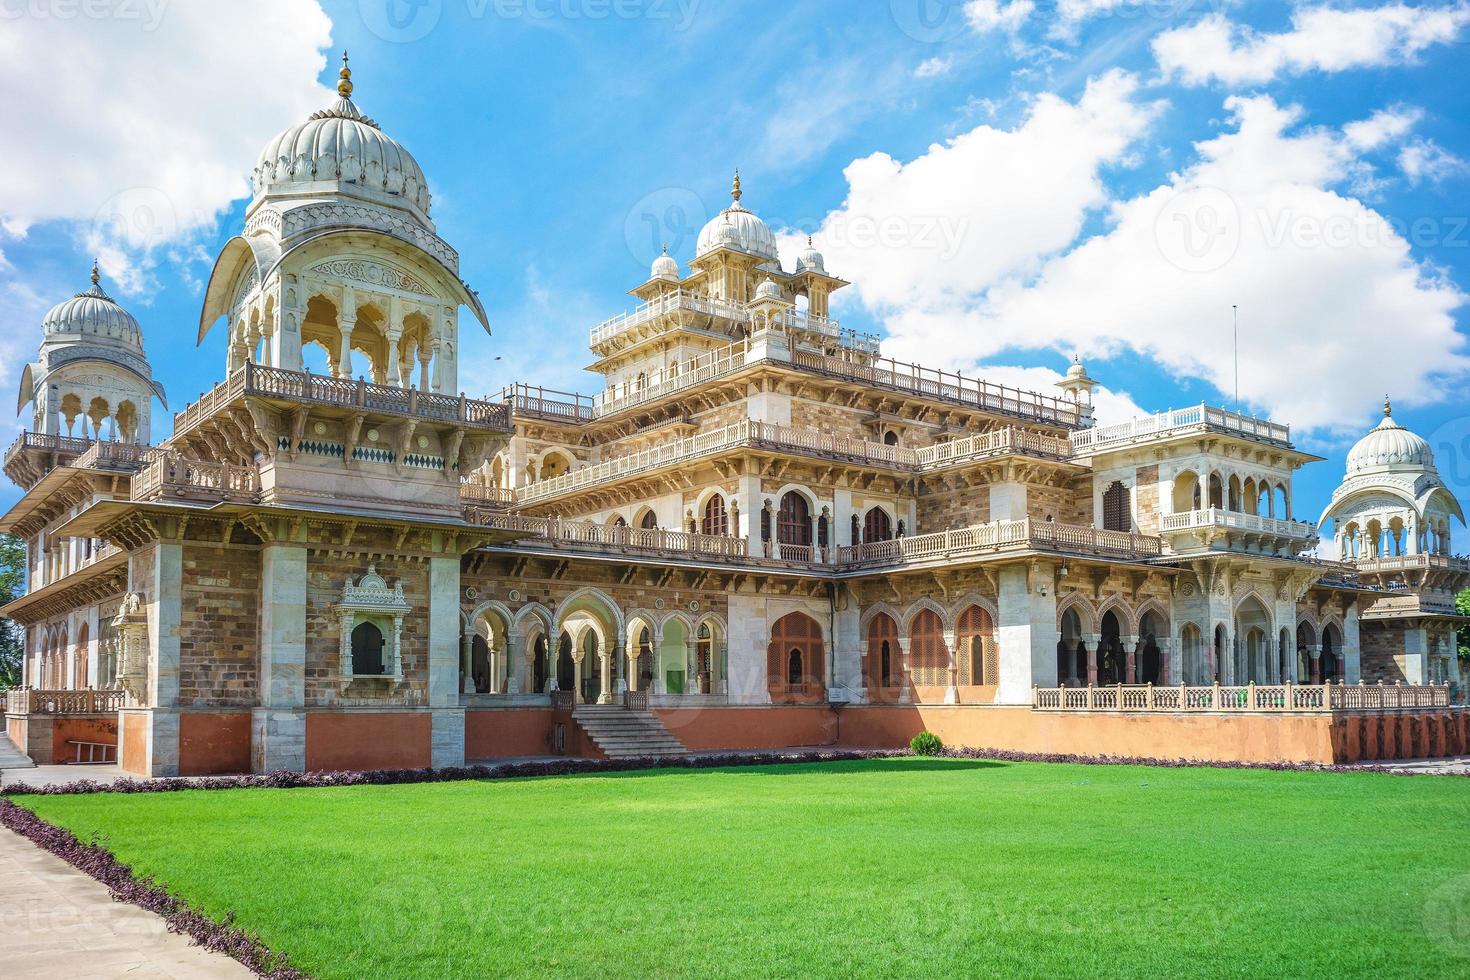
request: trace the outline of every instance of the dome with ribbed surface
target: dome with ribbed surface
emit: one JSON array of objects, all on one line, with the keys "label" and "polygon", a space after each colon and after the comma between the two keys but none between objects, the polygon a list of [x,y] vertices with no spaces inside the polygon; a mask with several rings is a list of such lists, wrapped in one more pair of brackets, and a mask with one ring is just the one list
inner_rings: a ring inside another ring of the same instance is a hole
[{"label": "dome with ribbed surface", "polygon": [[135,318],[115,302],[101,287],[98,269],[94,263],[90,288],[53,307],[43,318],[44,342],[83,341],[109,343],[130,348],[142,353],[143,343],[141,328]]},{"label": "dome with ribbed surface", "polygon": [[345,56],[338,86],[339,98],[331,107],[314,113],[307,121],[283,131],[265,145],[251,177],[256,197],[276,191],[290,192],[301,184],[328,181],[361,186],[379,193],[401,197],[428,217],[430,197],[425,176],[415,159],[401,144],[384,133],[376,122],[361,112],[351,98],[353,88]]},{"label": "dome with ribbed surface", "polygon": [[1367,472],[1414,469],[1434,469],[1434,459],[1431,447],[1425,439],[1399,425],[1392,417],[1390,403],[1385,399],[1383,420],[1353,447],[1347,458],[1347,472],[1349,476]]},{"label": "dome with ribbed surface", "polygon": [[806,249],[799,255],[796,264],[797,273],[806,272],[812,272],[825,275],[824,259],[821,253],[815,249],[810,236],[808,236]]},{"label": "dome with ribbed surface", "polygon": [[764,221],[741,205],[740,200],[742,193],[738,171],[732,185],[732,204],[704,225],[697,240],[696,257],[720,247],[734,248],[779,263],[775,235]]},{"label": "dome with ribbed surface", "polygon": [[679,277],[679,269],[677,261],[672,257],[668,255],[666,247],[663,252],[653,262],[651,268],[651,278],[656,279],[677,281]]}]

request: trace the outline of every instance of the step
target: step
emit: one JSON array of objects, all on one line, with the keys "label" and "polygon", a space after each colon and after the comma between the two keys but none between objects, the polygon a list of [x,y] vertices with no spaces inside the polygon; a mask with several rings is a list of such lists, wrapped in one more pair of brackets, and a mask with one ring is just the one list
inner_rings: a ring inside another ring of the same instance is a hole
[{"label": "step", "polygon": [[662,725],[656,716],[646,711],[632,711],[620,705],[584,705],[576,705],[572,713],[573,720],[609,758],[673,758],[687,756],[688,749]]}]

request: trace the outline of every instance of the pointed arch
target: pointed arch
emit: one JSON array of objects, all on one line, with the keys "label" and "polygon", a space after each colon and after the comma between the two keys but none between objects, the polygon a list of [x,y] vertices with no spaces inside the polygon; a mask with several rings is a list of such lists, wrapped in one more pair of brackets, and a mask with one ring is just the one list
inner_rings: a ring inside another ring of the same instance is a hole
[{"label": "pointed arch", "polygon": [[1138,618],[1131,606],[1121,594],[1114,593],[1110,595],[1101,602],[1097,608],[1097,620],[1100,624],[1102,620],[1110,611],[1115,615],[1123,632],[1127,635],[1137,635]]},{"label": "pointed arch", "polygon": [[929,596],[923,596],[911,603],[901,621],[905,635],[911,634],[913,623],[920,613],[926,610],[933,612],[939,619],[942,627],[946,632],[952,629],[952,622],[949,611]]},{"label": "pointed arch", "polygon": [[1066,594],[1057,604],[1057,627],[1060,633],[1067,612],[1072,610],[1076,614],[1083,634],[1095,634],[1099,632],[1100,613],[1096,606],[1081,593],[1074,591]]}]

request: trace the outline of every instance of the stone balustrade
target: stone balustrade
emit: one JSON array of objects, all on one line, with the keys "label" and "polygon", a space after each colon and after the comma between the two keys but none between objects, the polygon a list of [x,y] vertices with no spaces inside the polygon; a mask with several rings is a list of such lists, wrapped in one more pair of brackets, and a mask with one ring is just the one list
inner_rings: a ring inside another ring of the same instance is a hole
[{"label": "stone balustrade", "polygon": [[11,714],[79,715],[90,714],[104,714],[114,712],[126,706],[127,698],[126,692],[119,690],[48,690],[22,687],[6,691],[6,713]]},{"label": "stone balustrade", "polygon": [[1289,426],[1202,404],[1147,416],[1125,422],[1079,430],[1070,434],[1074,455],[1088,456],[1098,452],[1122,449],[1141,442],[1157,441],[1194,431],[1213,431],[1265,441],[1289,447],[1291,443]]},{"label": "stone balustrade", "polygon": [[1034,686],[1032,708],[1041,711],[1184,712],[1316,712],[1447,708],[1450,704],[1449,687],[1434,685],[1346,685],[1252,684],[1241,686],[1203,686],[1123,685],[1043,688]]},{"label": "stone balustrade", "polygon": [[218,462],[189,459],[175,452],[159,450],[152,453],[149,461],[134,477],[132,483],[132,499],[139,502],[172,499],[249,502],[255,500],[260,492],[259,476],[254,468]]}]

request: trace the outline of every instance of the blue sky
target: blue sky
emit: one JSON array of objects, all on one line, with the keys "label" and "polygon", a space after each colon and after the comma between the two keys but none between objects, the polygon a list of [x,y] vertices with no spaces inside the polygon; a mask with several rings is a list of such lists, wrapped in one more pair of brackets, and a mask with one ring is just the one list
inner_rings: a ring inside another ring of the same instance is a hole
[{"label": "blue sky", "polygon": [[463,387],[478,395],[519,379],[592,393],[586,330],[628,306],[662,239],[683,264],[701,223],[725,205],[732,169],[741,168],[746,204],[781,231],[786,265],[810,233],[833,272],[853,281],[836,306],[845,324],[886,334],[891,354],[1043,388],[1076,352],[1109,388],[1100,410],[1109,419],[1198,402],[1234,403],[1229,307],[1241,307],[1241,407],[1293,424],[1298,445],[1330,458],[1299,475],[1299,516],[1314,520],[1341,474],[1343,454],[1392,392],[1399,420],[1432,440],[1447,481],[1470,497],[1465,291],[1470,288],[1470,9],[1463,4],[912,0],[817,4],[659,0],[377,0],[216,5],[182,0],[119,0],[90,17],[48,0],[9,4],[0,20],[1,129],[11,150],[0,163],[0,368],[13,380],[34,349],[44,309],[84,287],[91,254],[101,254],[106,285],[143,323],[154,368],[178,409],[219,378],[225,359],[219,335],[194,348],[201,294],[216,249],[241,226],[254,156],[271,135],[327,103],[341,48],[351,52],[358,105],[414,153],[430,179],[438,232],[461,252],[463,276],[482,294],[495,334],[466,340]]}]

